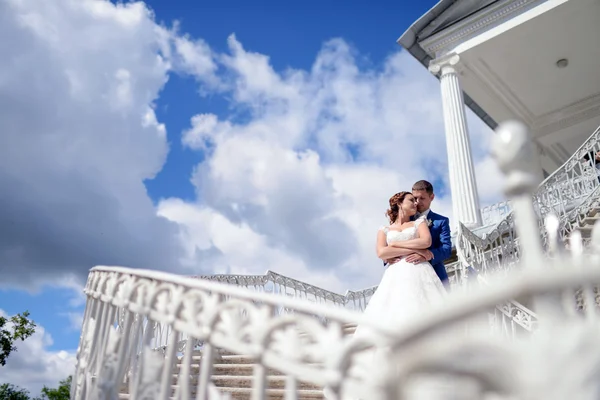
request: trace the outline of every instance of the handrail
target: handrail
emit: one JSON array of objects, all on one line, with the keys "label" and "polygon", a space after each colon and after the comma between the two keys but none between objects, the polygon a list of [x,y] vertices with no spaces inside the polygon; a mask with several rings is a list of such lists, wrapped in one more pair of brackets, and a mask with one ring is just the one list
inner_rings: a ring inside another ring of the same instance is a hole
[{"label": "handrail", "polygon": [[[258,359],[259,370],[266,373],[261,367],[276,368],[288,377],[284,390],[294,391],[298,389],[297,380],[323,386],[334,376],[342,376],[327,359],[333,343],[336,350],[346,352],[344,327],[359,324],[367,329],[373,339],[360,345],[366,350],[388,343],[396,333],[382,321],[375,320],[362,313],[310,303],[287,297],[278,297],[212,281],[179,276],[163,272],[119,267],[98,266],[91,269],[84,292],[87,298],[74,382],[71,389],[71,399],[98,398],[117,398],[117,393],[125,387],[131,398],[167,399],[175,389],[175,398],[188,398],[192,387],[203,393],[211,390],[210,378],[213,364],[218,361],[217,353],[220,349]],[[199,354],[197,345],[202,345],[202,358],[196,382],[193,381],[193,358]],[[157,346],[157,335],[165,334],[163,342]],[[288,316],[278,312],[281,308],[292,310]],[[177,374],[177,389],[173,387],[172,378]],[[363,349],[355,349],[351,353],[360,353]]]},{"label": "handrail", "polygon": [[481,208],[482,222],[482,226],[489,226],[499,222],[507,216],[512,210],[512,204],[509,200],[505,200],[500,202],[490,205]]},{"label": "handrail", "polygon": [[568,166],[569,162],[577,161],[581,160],[587,154],[591,152],[595,154],[600,150],[600,146],[598,140],[600,140],[600,125],[590,136],[561,167],[549,175],[542,183],[542,185],[546,182],[548,182],[561,172],[559,170],[564,166]]},{"label": "handrail", "polygon": [[[557,175],[580,164],[592,163],[590,161],[580,162],[586,154],[595,153],[600,150],[600,146],[598,146],[598,142],[600,139],[600,125],[590,136],[571,156],[564,164],[544,179],[544,181],[540,184],[540,188],[553,180],[561,182]],[[512,204],[508,199],[500,202],[481,208],[483,226],[491,225],[493,223],[500,224],[501,220],[506,218],[512,210]],[[495,215],[502,217],[501,219],[494,218]]]},{"label": "handrail", "polygon": [[[546,246],[548,241],[547,232],[542,226],[543,220],[551,213],[556,215],[559,221],[558,236],[563,242],[575,228],[581,226],[583,218],[592,208],[600,206],[600,183],[597,171],[592,164],[583,158],[585,154],[594,154],[600,150],[600,126],[590,136],[566,162],[543,181],[533,195],[533,201],[539,220],[542,243]],[[466,274],[469,266],[478,272],[480,282],[489,272],[508,273],[520,260],[519,238],[516,233],[512,209],[504,218],[497,222],[494,228],[480,237],[460,223],[456,240],[456,246],[459,262]],[[537,314],[517,303],[510,302],[496,308],[502,315],[502,321],[507,317],[512,318],[511,324],[517,323],[526,329],[531,330],[537,320]],[[501,206],[491,205],[490,210]],[[511,203],[505,203],[509,208]]]},{"label": "handrail", "polygon": [[[190,278],[221,282],[269,293],[303,298],[313,302],[328,304],[362,311],[368,303],[368,299],[371,297],[377,288],[377,286],[368,287],[360,290],[355,291],[347,290],[345,294],[339,294],[305,282],[268,270],[264,275],[232,275],[226,274],[191,276]],[[270,282],[273,287],[268,287]],[[293,294],[288,291],[293,290]]]},{"label": "handrail", "polygon": [[[594,154],[600,150],[600,125],[562,166],[547,177],[539,186],[533,196],[534,205],[540,221],[553,212],[559,219],[561,228],[559,232],[560,237],[563,241],[568,235],[581,221],[579,214],[587,212],[583,208],[592,206],[600,188],[598,174],[591,162],[583,159],[586,154]],[[488,269],[493,269],[500,265],[507,270],[519,259],[518,241],[514,227],[513,214],[510,210],[504,218],[497,222],[489,232],[480,237],[460,223],[456,239],[456,247],[461,249],[465,254],[465,262],[482,273],[486,273]],[[489,206],[489,211],[505,203],[504,209],[511,206],[509,202],[504,202]],[[540,229],[543,243],[547,241],[545,229]]]}]

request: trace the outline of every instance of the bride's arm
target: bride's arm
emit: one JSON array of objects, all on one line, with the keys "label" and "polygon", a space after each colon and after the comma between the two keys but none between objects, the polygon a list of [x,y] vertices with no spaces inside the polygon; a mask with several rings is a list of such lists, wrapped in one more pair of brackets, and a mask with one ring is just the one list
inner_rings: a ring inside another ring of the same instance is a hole
[{"label": "bride's arm", "polygon": [[379,231],[377,237],[377,242],[376,249],[377,257],[385,261],[393,258],[418,253],[424,256],[424,252],[427,250],[412,249],[406,248],[401,248],[393,246],[394,243],[388,246],[386,238],[386,234],[382,231]]},{"label": "bride's arm", "polygon": [[414,239],[403,241],[393,242],[389,245],[396,248],[401,248],[414,251],[417,250],[426,250],[431,246],[432,240],[428,225],[421,222],[417,227],[418,233],[418,237]]}]

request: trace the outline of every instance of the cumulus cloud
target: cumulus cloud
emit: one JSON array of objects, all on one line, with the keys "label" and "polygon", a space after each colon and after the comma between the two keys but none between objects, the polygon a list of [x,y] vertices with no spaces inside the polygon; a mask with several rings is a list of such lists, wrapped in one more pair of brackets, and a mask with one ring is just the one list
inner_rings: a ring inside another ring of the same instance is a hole
[{"label": "cumulus cloud", "polygon": [[[182,250],[177,239],[177,226],[158,216],[144,186],[144,180],[151,179],[161,170],[167,155],[166,127],[157,120],[152,107],[159,92],[167,81],[172,59],[178,54],[186,54],[186,38],[181,38],[175,47],[171,41],[171,33],[155,23],[152,14],[143,3],[114,4],[100,0],[66,1],[8,0],[0,3],[0,36],[12,39],[3,42],[0,69],[0,180],[3,194],[0,198],[0,271],[3,283],[35,284],[47,280],[63,281],[67,275],[81,282],[89,268],[97,264],[119,264],[152,268],[175,268]],[[196,57],[194,74],[212,73],[210,66],[200,70],[201,60]],[[194,42],[194,54],[199,55],[202,46]]]},{"label": "cumulus cloud", "polygon": [[[49,349],[53,342],[51,335],[40,324],[35,327],[35,333],[24,341],[19,341],[15,344],[18,350],[11,353],[7,360],[6,366],[0,369],[0,383],[9,383],[27,389],[33,397],[39,394],[43,386],[56,387],[60,381],[75,373],[75,350],[64,351],[66,350],[54,351]],[[7,315],[4,311],[0,309],[0,315]]]},{"label": "cumulus cloud", "polygon": [[[89,268],[97,264],[153,268],[182,273],[221,273],[254,274],[271,270],[339,292],[377,284],[383,268],[374,255],[375,232],[384,223],[388,198],[397,191],[409,189],[414,181],[424,178],[434,182],[439,190],[433,209],[451,218],[451,199],[443,183],[448,182],[439,83],[410,56],[402,52],[393,53],[382,65],[367,70],[358,64],[356,51],[341,38],[325,42],[309,70],[275,70],[266,55],[247,50],[235,36],[228,37],[228,53],[215,53],[205,41],[156,24],[152,12],[141,2],[114,3],[103,0],[0,0],[0,36],[12,39],[1,42],[0,85],[0,270],[3,284],[34,286],[49,282],[78,292],[69,306],[83,306],[81,286]],[[143,185],[163,168],[169,148],[164,124],[157,120],[153,107],[171,72],[193,75],[199,83],[199,94],[223,95],[229,102],[229,114],[215,115],[199,110],[181,136],[182,145],[203,153],[203,161],[189,173],[198,197],[193,203],[171,197],[154,206]],[[53,338],[40,326],[35,335],[19,346],[2,372],[2,379],[37,393],[43,384],[54,386],[74,368],[73,351],[49,351]],[[486,203],[498,200],[497,170],[486,154],[490,131],[469,113],[469,118],[481,199]],[[81,327],[81,313],[66,307],[62,314],[74,329]]]},{"label": "cumulus cloud", "polygon": [[[386,222],[383,216],[389,196],[400,190],[408,190],[417,179],[427,179],[433,182],[447,182],[447,167],[439,84],[427,71],[407,54],[400,52],[391,55],[379,69],[366,70],[359,67],[354,50],[340,38],[326,42],[309,70],[274,71],[267,56],[246,50],[234,35],[228,39],[230,53],[217,56],[227,73],[224,87],[236,112],[229,117],[201,113],[191,118],[190,128],[183,132],[182,143],[188,147],[205,152],[207,156],[196,168],[192,178],[199,196],[195,203],[186,203],[177,199],[166,200],[159,205],[159,213],[182,226],[188,265],[211,265],[212,269],[236,273],[260,273],[270,269],[313,283],[318,279],[330,287],[354,288],[376,283],[381,274],[380,263],[374,257],[375,231]],[[469,114],[477,170],[487,173],[486,184],[479,186],[484,203],[499,199],[498,186],[493,182],[494,165],[486,154],[490,130]],[[441,189],[434,206],[436,210],[452,218],[449,190]],[[240,109],[247,114],[241,123],[236,118]]]},{"label": "cumulus cloud", "polygon": [[[118,4],[100,0],[42,2],[10,0],[0,3],[0,35],[16,38],[2,45],[4,60],[0,69],[0,129],[0,181],[5,196],[0,197],[0,266],[4,282],[74,281],[80,283],[90,266],[101,263],[208,273],[219,270],[261,272],[269,268],[334,284],[368,281],[379,274],[372,250],[376,227],[385,223],[383,215],[389,196],[423,177],[437,183],[448,181],[438,81],[403,51],[391,55],[379,68],[360,68],[356,53],[342,38],[325,42],[309,70],[275,71],[267,55],[249,51],[234,35],[228,38],[229,52],[216,54],[202,38],[194,38],[156,24],[152,12],[141,2]],[[168,198],[156,209],[145,192],[144,181],[152,178],[162,169],[168,150],[166,127],[157,120],[152,106],[173,70],[196,76],[203,93],[211,91],[230,99],[231,114],[219,116],[198,111],[181,137],[184,145],[206,155],[191,175],[199,198],[193,203]],[[483,152],[490,130],[469,116],[478,172],[493,173],[493,166]],[[450,197],[440,189],[435,209],[451,217]],[[497,185],[479,184],[485,202],[497,200]]]}]

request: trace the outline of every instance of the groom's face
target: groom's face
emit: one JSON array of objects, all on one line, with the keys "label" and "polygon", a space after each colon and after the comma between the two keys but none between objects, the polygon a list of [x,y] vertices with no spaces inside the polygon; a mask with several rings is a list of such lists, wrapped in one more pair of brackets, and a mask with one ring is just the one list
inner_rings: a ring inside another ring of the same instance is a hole
[{"label": "groom's face", "polygon": [[430,208],[431,203],[434,198],[434,193],[430,194],[423,190],[416,190],[412,192],[416,203],[418,213],[419,212],[422,212]]}]

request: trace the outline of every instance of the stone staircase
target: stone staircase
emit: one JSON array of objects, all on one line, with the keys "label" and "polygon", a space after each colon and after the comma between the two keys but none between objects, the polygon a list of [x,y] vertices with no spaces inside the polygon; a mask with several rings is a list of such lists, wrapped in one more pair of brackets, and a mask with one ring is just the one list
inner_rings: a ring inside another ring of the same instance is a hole
[{"label": "stone staircase", "polygon": [[[219,350],[213,363],[213,373],[211,380],[219,391],[230,396],[233,400],[248,400],[252,398],[252,390],[255,360],[250,356],[236,354],[223,350]],[[273,400],[282,400],[286,398],[286,375],[272,368],[267,369],[267,382],[266,399]],[[196,394],[202,355],[201,351],[194,350],[190,367],[190,373],[189,386],[191,386],[189,396],[184,398],[195,398]],[[306,382],[297,382],[298,400],[324,399],[322,387]],[[176,399],[176,392],[179,387],[179,377],[183,367],[183,356],[178,358],[171,381],[171,399]],[[127,382],[122,387],[118,399],[126,400],[130,399]],[[344,326],[344,335],[352,335],[356,329],[355,325],[348,324]]]},{"label": "stone staircase", "polygon": [[581,231],[582,238],[586,239],[590,239],[592,234],[593,227],[600,219],[600,208],[592,208],[583,219],[580,227],[579,228],[580,233]]}]

